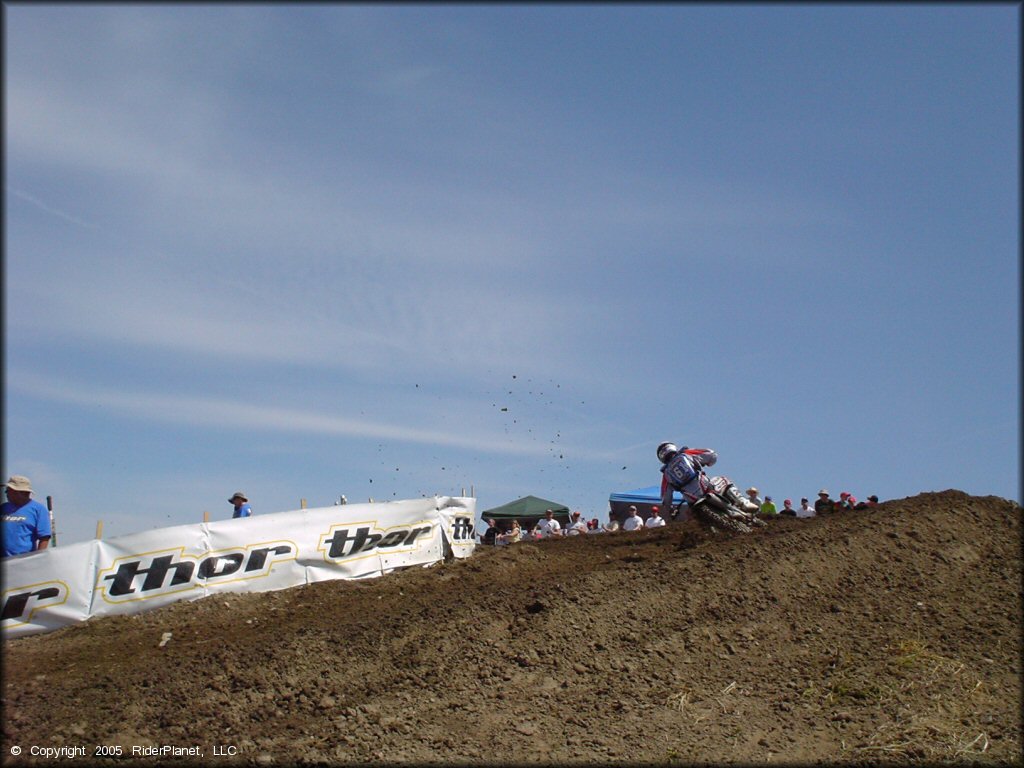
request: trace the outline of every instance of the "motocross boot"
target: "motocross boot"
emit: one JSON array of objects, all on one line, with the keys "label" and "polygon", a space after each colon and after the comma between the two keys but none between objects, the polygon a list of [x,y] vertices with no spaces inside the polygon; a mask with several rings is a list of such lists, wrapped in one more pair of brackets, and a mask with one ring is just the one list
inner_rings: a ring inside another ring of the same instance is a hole
[{"label": "motocross boot", "polygon": [[760,511],[757,505],[751,501],[745,496],[741,494],[734,484],[730,484],[725,490],[723,494],[729,501],[740,509],[750,514],[755,515]]}]

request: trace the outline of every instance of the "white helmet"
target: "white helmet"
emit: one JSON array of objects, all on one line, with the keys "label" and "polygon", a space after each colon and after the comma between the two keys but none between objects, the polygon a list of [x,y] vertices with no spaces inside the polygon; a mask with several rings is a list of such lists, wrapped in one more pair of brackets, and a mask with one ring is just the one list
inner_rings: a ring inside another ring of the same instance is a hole
[{"label": "white helmet", "polygon": [[673,456],[677,454],[679,450],[676,445],[670,442],[662,442],[657,449],[657,458],[663,463],[667,463]]}]

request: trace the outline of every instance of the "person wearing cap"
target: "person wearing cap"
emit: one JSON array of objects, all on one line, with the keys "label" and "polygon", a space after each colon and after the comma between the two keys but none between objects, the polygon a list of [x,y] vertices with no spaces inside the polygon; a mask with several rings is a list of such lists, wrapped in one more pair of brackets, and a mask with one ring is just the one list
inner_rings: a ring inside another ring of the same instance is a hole
[{"label": "person wearing cap", "polygon": [[658,506],[652,507],[652,512],[645,522],[644,527],[649,529],[652,528],[662,527],[666,525],[666,521],[660,514]]},{"label": "person wearing cap", "polygon": [[840,500],[834,504],[837,511],[854,509],[856,504],[856,499],[851,493],[843,491],[840,495]]},{"label": "person wearing cap", "polygon": [[570,522],[566,530],[566,535],[573,536],[584,534],[587,532],[587,524],[582,520],[581,512],[577,510],[572,512]]},{"label": "person wearing cap", "polygon": [[7,501],[0,506],[3,528],[3,557],[7,557],[45,549],[48,547],[52,534],[49,512],[46,506],[30,498],[33,492],[29,478],[18,475],[12,475],[5,485]]},{"label": "person wearing cap", "polygon": [[554,511],[548,508],[545,512],[545,517],[538,521],[536,528],[541,538],[557,537],[563,535],[559,521],[554,516]]},{"label": "person wearing cap", "polygon": [[792,500],[787,498],[783,501],[784,506],[782,510],[781,509],[778,514],[792,517],[796,517],[797,513],[792,506]]},{"label": "person wearing cap", "polygon": [[855,505],[855,509],[859,510],[874,507],[878,505],[878,499],[877,495],[871,495],[867,497],[866,503],[865,501],[860,502]]},{"label": "person wearing cap", "polygon": [[764,518],[773,518],[777,517],[778,513],[776,505],[773,502],[771,496],[766,495],[764,501],[761,505],[760,510],[760,515]]},{"label": "person wearing cap", "polygon": [[833,502],[830,497],[827,489],[821,489],[818,493],[818,498],[814,505],[814,510],[816,515],[819,515],[833,511]]},{"label": "person wearing cap", "polygon": [[233,505],[234,509],[232,518],[242,518],[252,516],[252,511],[245,494],[239,491],[227,500]]},{"label": "person wearing cap", "polygon": [[811,517],[815,515],[815,511],[809,504],[809,500],[805,497],[801,499],[801,506],[797,513],[797,516],[803,518]]},{"label": "person wearing cap", "polygon": [[628,532],[640,530],[644,529],[644,521],[639,515],[635,505],[631,505],[628,509],[628,514],[623,523],[622,530]]}]

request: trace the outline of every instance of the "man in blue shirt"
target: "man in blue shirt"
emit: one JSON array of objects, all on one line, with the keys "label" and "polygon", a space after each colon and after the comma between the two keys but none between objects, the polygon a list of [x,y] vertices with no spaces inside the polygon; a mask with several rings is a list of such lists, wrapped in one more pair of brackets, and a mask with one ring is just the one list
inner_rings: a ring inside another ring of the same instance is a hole
[{"label": "man in blue shirt", "polygon": [[47,548],[52,534],[48,508],[31,498],[32,490],[30,480],[25,476],[12,475],[6,484],[6,494],[8,501],[0,507],[3,529],[3,556],[8,557]]},{"label": "man in blue shirt", "polygon": [[235,518],[248,517],[252,515],[252,511],[247,499],[242,492],[236,492],[228,501],[234,505],[234,511],[232,517]]}]

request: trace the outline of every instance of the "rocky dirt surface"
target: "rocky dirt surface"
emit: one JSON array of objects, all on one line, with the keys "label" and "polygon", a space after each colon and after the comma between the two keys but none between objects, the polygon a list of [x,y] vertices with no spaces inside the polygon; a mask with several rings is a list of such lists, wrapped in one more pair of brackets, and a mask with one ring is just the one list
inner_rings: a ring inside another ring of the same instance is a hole
[{"label": "rocky dirt surface", "polygon": [[[810,519],[781,519],[750,535],[711,532],[692,521],[653,531],[585,536],[478,550],[471,558],[357,582],[327,582],[271,593],[212,597],[131,617],[114,617],[4,643],[2,754],[7,765],[53,763],[54,759],[31,754],[30,747],[85,747],[85,764],[145,765],[407,763],[515,764],[638,763],[972,763],[1021,764],[1022,510],[1015,502],[948,491],[886,502],[875,509]],[[203,757],[131,755],[138,748],[198,747]],[[96,759],[97,746],[120,747],[125,758]]]}]

